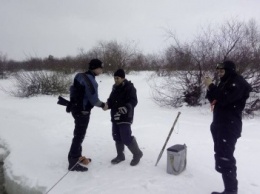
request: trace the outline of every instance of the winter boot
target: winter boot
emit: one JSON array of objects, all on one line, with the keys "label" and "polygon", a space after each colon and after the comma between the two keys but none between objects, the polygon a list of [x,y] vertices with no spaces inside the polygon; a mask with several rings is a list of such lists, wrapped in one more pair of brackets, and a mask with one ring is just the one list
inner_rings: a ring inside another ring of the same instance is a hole
[{"label": "winter boot", "polygon": [[123,152],[124,152],[124,144],[121,142],[116,142],[116,144],[117,156],[113,159],[111,161],[112,164],[117,164],[125,160],[125,156]]},{"label": "winter boot", "polygon": [[132,152],[133,156],[133,158],[130,164],[132,166],[136,166],[139,162],[143,155],[142,151],[139,148],[136,140],[134,136],[132,141],[128,146],[129,150]]},{"label": "winter boot", "polygon": [[78,162],[75,166],[75,163],[73,166],[69,165],[68,170],[71,171],[76,171],[83,172],[88,171],[88,168],[80,165]]},{"label": "winter boot", "polygon": [[222,192],[213,192],[210,194],[237,194],[238,182],[236,176],[237,176],[236,173],[236,168],[232,171],[227,172],[229,173],[222,173],[222,177],[224,184],[225,190]]},{"label": "winter boot", "polygon": [[222,192],[213,192],[210,194],[237,194],[237,191],[224,191]]},{"label": "winter boot", "polygon": [[[222,177],[224,184],[225,192],[227,193],[224,193],[224,194],[228,193],[226,194],[237,194],[238,186],[238,182],[236,177],[237,177],[236,173],[236,169],[234,170],[232,170],[226,173],[224,173],[223,172]],[[227,192],[228,190],[230,192]],[[233,193],[231,192],[232,190],[233,192]]]},{"label": "winter boot", "polygon": [[88,171],[88,168],[83,166],[79,164],[79,158],[69,158],[69,165],[68,170],[71,171],[78,171],[83,172]]}]

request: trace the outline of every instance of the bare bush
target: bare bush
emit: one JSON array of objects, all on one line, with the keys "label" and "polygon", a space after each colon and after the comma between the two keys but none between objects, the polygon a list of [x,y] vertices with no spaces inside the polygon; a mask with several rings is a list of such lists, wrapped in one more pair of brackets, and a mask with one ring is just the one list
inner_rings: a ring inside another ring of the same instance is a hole
[{"label": "bare bush", "polygon": [[[181,43],[176,37],[174,33],[168,32],[169,36],[173,41],[172,45],[166,49],[165,54],[166,65],[165,68],[167,73],[165,76],[165,80],[169,80],[170,77],[173,76],[172,72],[175,72],[176,80],[180,80],[181,87],[177,87],[172,82],[168,82],[168,86],[164,85],[157,85],[158,89],[156,89],[158,101],[162,103],[170,97],[173,99],[183,99],[182,103],[187,103],[191,106],[195,106],[204,103],[205,90],[202,81],[203,77],[206,75],[212,76],[217,85],[219,81],[215,69],[217,63],[227,59],[234,61],[237,65],[239,75],[241,73],[254,89],[248,102],[247,108],[255,111],[260,109],[258,106],[259,99],[260,81],[260,32],[254,20],[250,20],[248,23],[231,20],[220,26],[213,27],[209,26],[201,31],[194,39],[194,40],[188,43]],[[172,92],[167,98],[158,90],[162,86]],[[181,102],[173,100],[171,106],[179,106]],[[179,93],[178,97],[174,96]],[[254,106],[250,108],[250,104]]]},{"label": "bare bush", "polygon": [[52,95],[67,94],[69,90],[69,87],[71,83],[71,79],[67,76],[61,73],[56,72],[38,71],[35,71],[31,72],[19,72],[15,74],[14,79],[14,90],[8,92],[11,94],[18,97],[28,97],[35,96],[40,94],[47,95]]},{"label": "bare bush", "polygon": [[193,85],[193,83],[192,79],[194,79],[192,74],[187,73],[187,71],[174,71],[170,72],[167,72],[167,74],[165,77],[164,75],[158,76],[158,73],[156,73],[152,74],[148,81],[149,84],[152,89],[152,95],[155,102],[161,106],[166,106],[179,107],[183,106],[184,103],[189,106],[195,106],[200,105],[201,101],[200,97],[201,93],[200,88],[196,86],[198,85]]}]

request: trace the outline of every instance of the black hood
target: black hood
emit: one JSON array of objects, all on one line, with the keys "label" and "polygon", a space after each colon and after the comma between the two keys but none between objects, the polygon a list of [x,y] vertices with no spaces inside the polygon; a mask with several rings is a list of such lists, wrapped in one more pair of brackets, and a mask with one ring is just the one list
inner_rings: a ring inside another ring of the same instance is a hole
[{"label": "black hood", "polygon": [[236,64],[235,66],[234,62],[230,61],[225,61],[221,63],[220,62],[217,66],[217,69],[225,69],[225,73],[224,75],[221,79],[221,81],[225,81],[226,80],[230,77],[232,77],[237,74],[236,71]]}]

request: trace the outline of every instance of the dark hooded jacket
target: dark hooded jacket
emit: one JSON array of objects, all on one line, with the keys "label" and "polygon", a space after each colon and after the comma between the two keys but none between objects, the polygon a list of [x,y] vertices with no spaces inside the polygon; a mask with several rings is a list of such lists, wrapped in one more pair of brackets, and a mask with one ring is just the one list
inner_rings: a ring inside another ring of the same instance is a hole
[{"label": "dark hooded jacket", "polygon": [[[132,83],[126,79],[118,86],[114,84],[112,88],[112,91],[107,101],[108,106],[111,110],[111,121],[116,123],[119,124],[123,123],[127,123],[131,124],[133,121],[134,113],[134,109],[138,102],[137,98],[136,89]],[[128,113],[124,114],[120,114],[118,108],[121,107],[126,107]]]},{"label": "dark hooded jacket", "polygon": [[225,133],[229,132],[239,137],[241,136],[242,126],[242,112],[245,106],[247,98],[249,97],[249,93],[251,92],[252,88],[244,78],[236,73],[235,68],[236,67],[229,64],[224,67],[225,71],[225,75],[222,77],[220,82],[218,86],[211,84],[207,91],[206,97],[212,104],[214,101],[213,120],[212,124],[214,129],[218,130],[219,132],[223,131]]},{"label": "dark hooded jacket", "polygon": [[95,74],[90,70],[84,73],[79,73],[75,76],[73,84],[70,88],[70,100],[73,105],[73,110],[77,112],[85,111],[89,111],[89,113],[94,106],[101,107],[105,106],[104,105],[100,100],[98,96],[98,84],[95,79]]}]

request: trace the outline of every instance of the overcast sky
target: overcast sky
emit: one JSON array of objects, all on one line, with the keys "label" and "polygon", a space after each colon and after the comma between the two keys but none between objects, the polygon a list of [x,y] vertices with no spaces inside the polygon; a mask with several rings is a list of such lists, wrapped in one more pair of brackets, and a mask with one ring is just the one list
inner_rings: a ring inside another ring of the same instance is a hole
[{"label": "overcast sky", "polygon": [[24,60],[30,57],[39,57],[44,58],[50,55],[57,57],[76,56],[83,49],[87,51],[97,45],[98,41],[107,41],[116,40],[121,43],[130,42],[137,44],[139,49],[144,53],[155,53],[164,49],[168,43],[166,29],[175,32],[180,40],[186,40],[191,38],[204,26],[221,23],[232,18],[236,18],[242,21],[247,21],[254,18],[260,24],[260,0],[0,0],[0,54],[6,55],[8,59],[20,60]]}]

